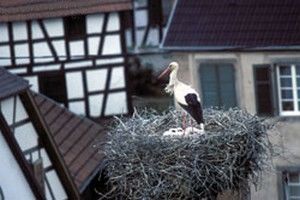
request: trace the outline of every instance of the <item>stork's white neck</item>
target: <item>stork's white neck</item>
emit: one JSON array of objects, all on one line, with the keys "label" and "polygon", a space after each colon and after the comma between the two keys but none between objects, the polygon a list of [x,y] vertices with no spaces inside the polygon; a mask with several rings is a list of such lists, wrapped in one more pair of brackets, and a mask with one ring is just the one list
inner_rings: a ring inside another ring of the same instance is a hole
[{"label": "stork's white neck", "polygon": [[170,74],[169,84],[167,85],[171,86],[175,86],[173,85],[177,84],[178,80],[177,75],[177,70],[173,70]]}]

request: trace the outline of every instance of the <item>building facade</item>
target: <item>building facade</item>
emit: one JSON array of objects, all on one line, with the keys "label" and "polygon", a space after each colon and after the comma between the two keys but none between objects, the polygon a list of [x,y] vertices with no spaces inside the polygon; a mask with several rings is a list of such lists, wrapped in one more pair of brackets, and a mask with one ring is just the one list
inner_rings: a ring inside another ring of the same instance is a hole
[{"label": "building facade", "polygon": [[120,114],[125,114],[131,112],[130,99],[127,89],[126,71],[127,67],[124,25],[124,17],[131,8],[131,1],[115,1],[80,1],[73,3],[65,1],[44,3],[40,1],[30,3],[23,1],[16,3],[7,2],[3,5],[6,9],[2,11],[0,19],[0,65],[12,72],[21,76],[30,82],[33,89],[63,104],[73,112],[95,118]]},{"label": "building facade", "polygon": [[163,42],[163,48],[173,52],[174,59],[180,63],[181,79],[192,84],[200,94],[204,107],[211,107],[228,108],[237,106],[253,114],[272,117],[271,119],[279,121],[276,126],[276,130],[270,133],[270,140],[275,144],[280,144],[283,148],[283,156],[274,160],[274,171],[265,174],[261,186],[256,190],[252,188],[250,198],[255,200],[276,199],[281,200],[300,199],[300,149],[299,145],[300,137],[299,130],[300,126],[299,121],[300,77],[300,68],[299,63],[300,59],[299,38],[297,32],[300,28],[295,22],[295,16],[300,16],[299,2],[295,1],[282,2],[278,1],[240,1],[236,2],[220,1],[202,1],[197,2],[178,0],[174,9],[174,14],[170,20],[166,36]]}]

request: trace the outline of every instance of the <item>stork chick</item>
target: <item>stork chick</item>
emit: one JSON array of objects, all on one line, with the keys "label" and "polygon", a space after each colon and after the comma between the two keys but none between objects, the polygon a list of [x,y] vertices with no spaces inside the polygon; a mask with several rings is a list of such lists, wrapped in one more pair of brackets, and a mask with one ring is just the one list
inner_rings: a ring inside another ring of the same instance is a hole
[{"label": "stork chick", "polygon": [[165,89],[166,93],[168,93],[171,95],[175,94],[174,95],[177,102],[186,112],[190,114],[195,121],[199,124],[201,129],[204,130],[204,125],[203,112],[201,103],[199,95],[191,86],[184,83],[178,80],[177,75],[178,70],[179,66],[177,62],[171,62],[168,67],[164,70],[158,78],[159,79],[160,79],[169,74],[169,82]]}]

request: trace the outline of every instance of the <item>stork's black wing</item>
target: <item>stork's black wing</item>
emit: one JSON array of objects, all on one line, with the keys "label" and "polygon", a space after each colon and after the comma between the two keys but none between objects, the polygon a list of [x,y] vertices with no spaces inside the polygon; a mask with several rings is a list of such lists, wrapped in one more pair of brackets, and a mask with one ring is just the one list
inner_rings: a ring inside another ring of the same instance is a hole
[{"label": "stork's black wing", "polygon": [[203,114],[202,106],[200,102],[198,101],[197,96],[196,94],[190,93],[185,96],[185,100],[188,105],[184,105],[179,103],[180,106],[184,109],[195,119],[198,124],[203,123],[204,123]]}]

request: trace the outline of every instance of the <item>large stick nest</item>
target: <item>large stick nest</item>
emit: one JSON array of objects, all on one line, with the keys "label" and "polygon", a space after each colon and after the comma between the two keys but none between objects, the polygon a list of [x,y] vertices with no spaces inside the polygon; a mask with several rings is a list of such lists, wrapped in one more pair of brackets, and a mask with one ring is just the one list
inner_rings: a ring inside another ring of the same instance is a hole
[{"label": "large stick nest", "polygon": [[205,123],[205,134],[191,137],[171,136],[162,136],[163,132],[171,128],[179,127],[181,123],[181,113],[172,109],[160,115],[153,111],[144,111],[134,114],[132,118],[117,119],[115,126],[110,132],[109,141],[105,147],[106,160],[105,171],[108,186],[110,186],[110,191],[102,196],[103,199],[111,198],[116,199],[197,199],[205,197],[211,197],[228,190],[237,190],[244,183],[252,182],[256,184],[261,177],[261,172],[270,167],[273,153],[272,145],[269,141],[267,131],[273,126],[263,119],[238,109],[232,109],[228,111],[214,110],[210,109],[204,111]]}]

